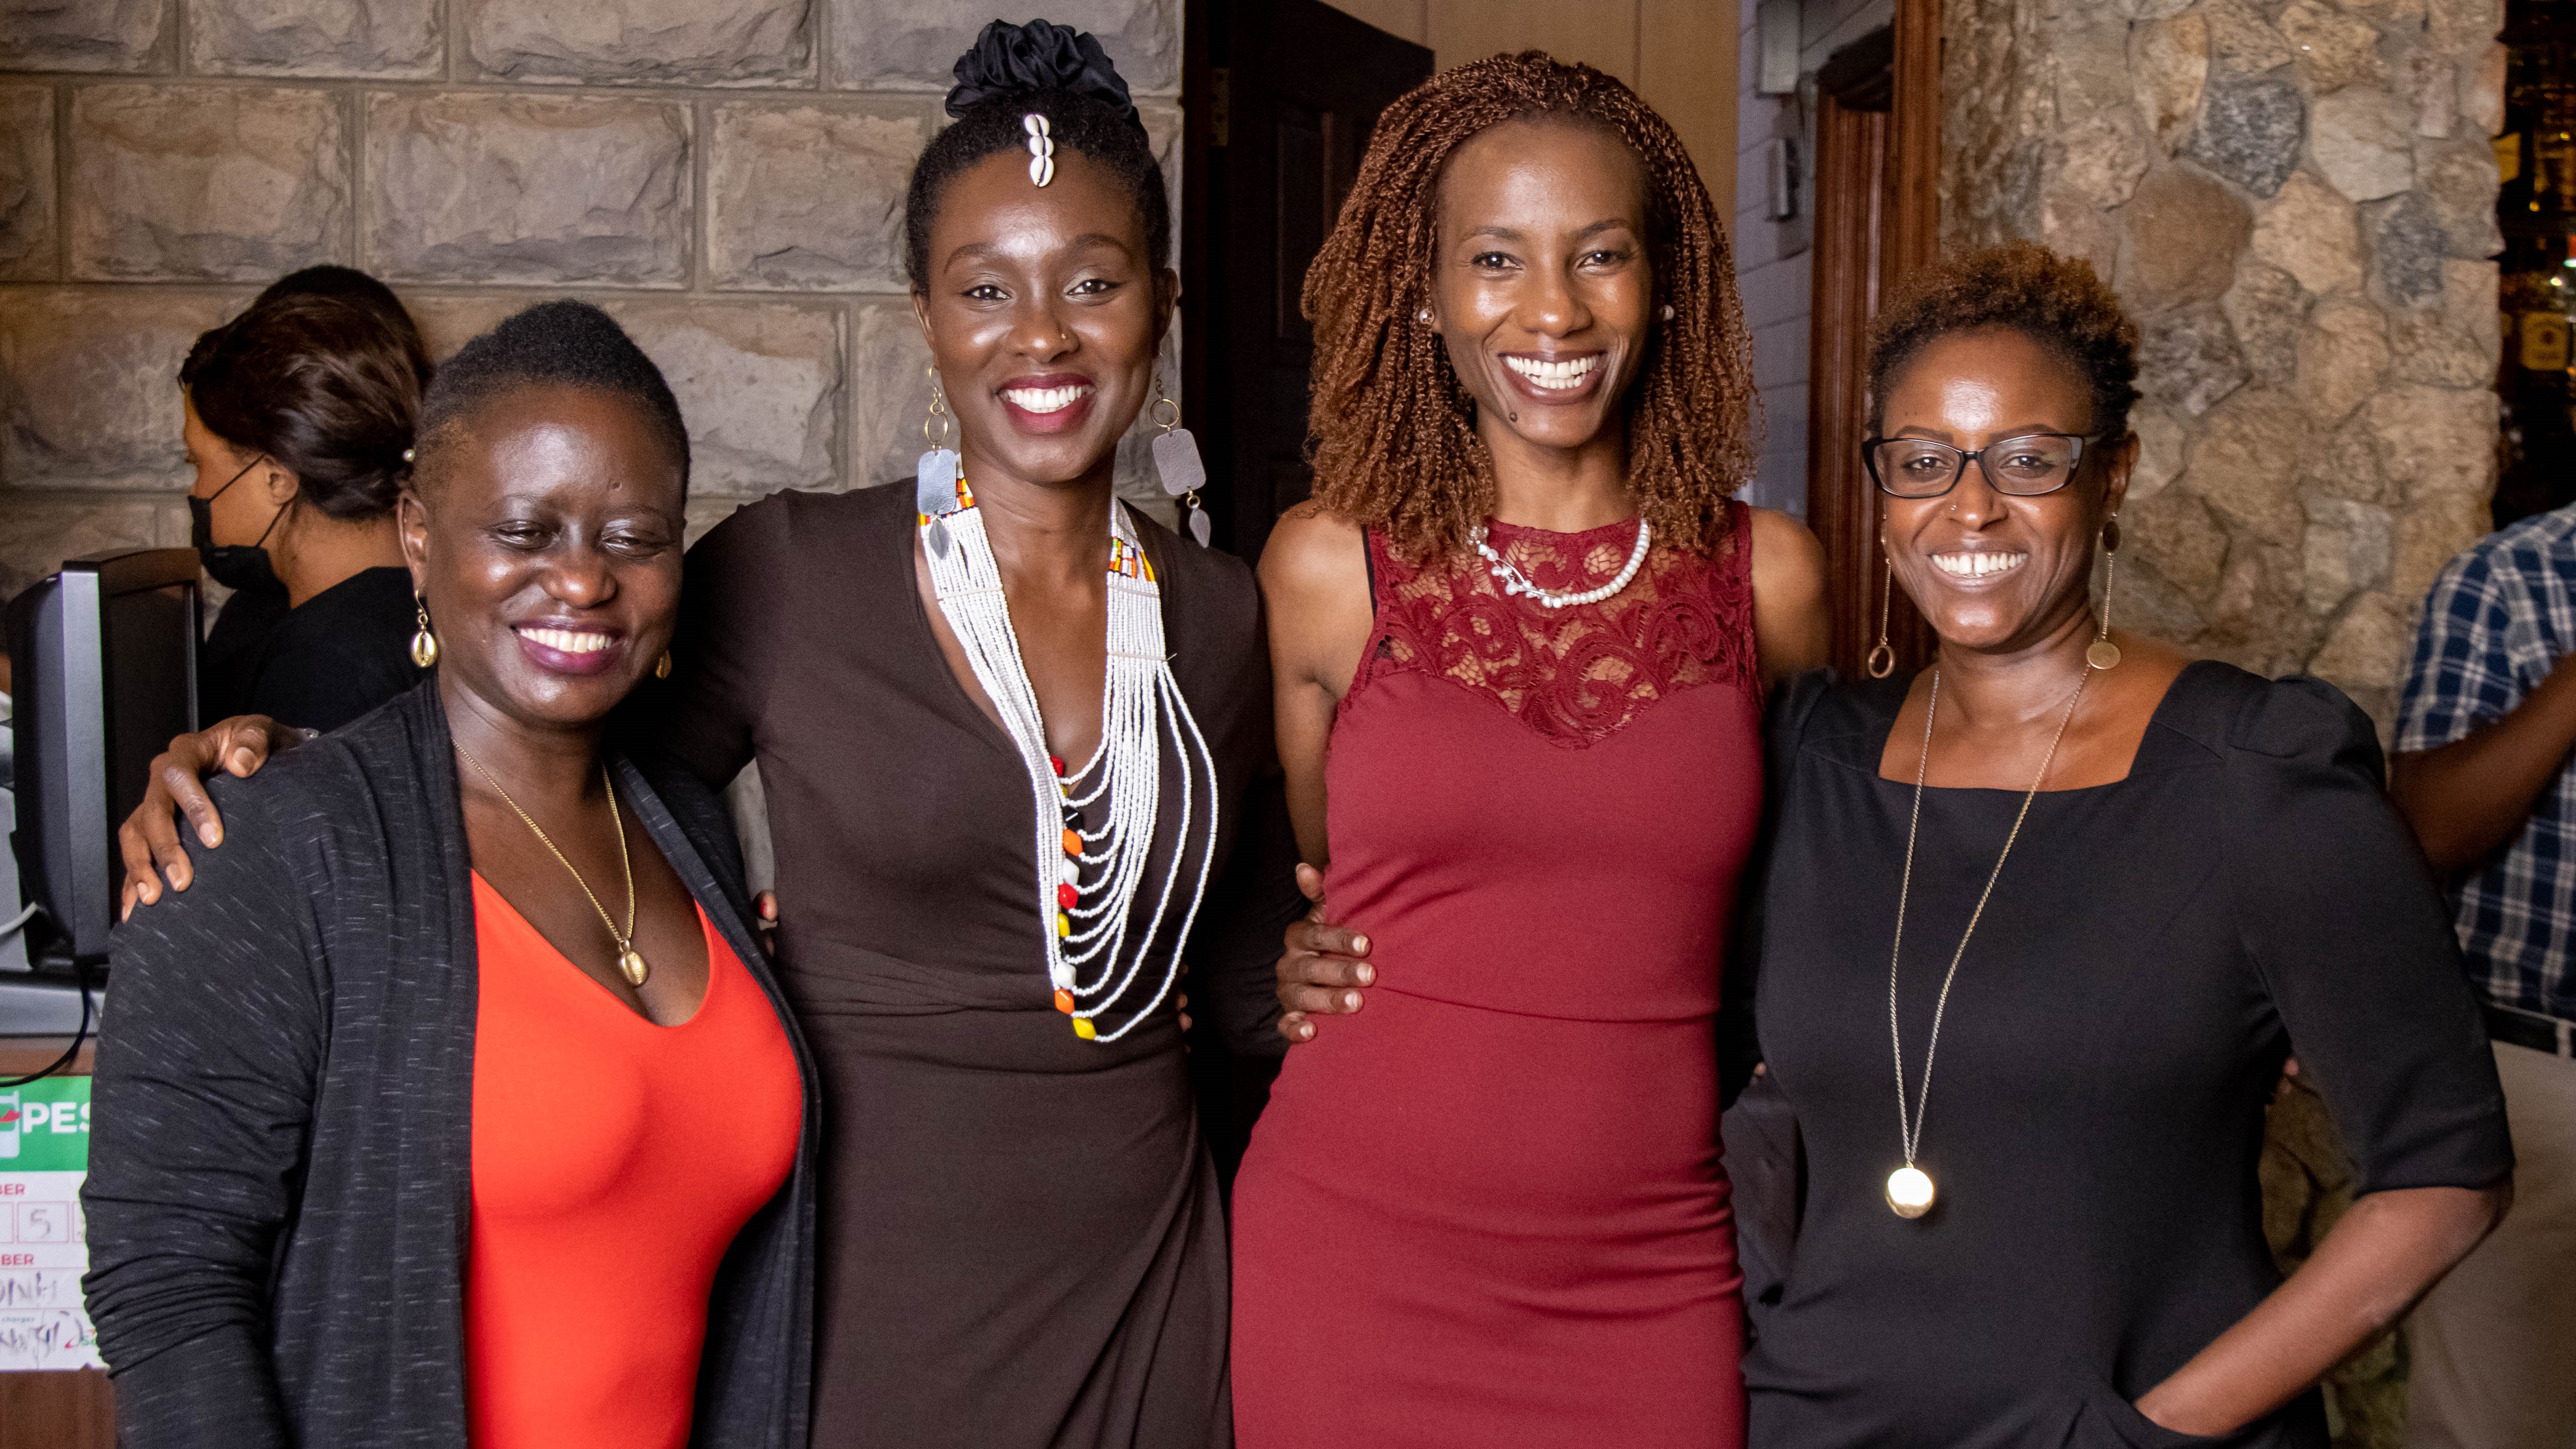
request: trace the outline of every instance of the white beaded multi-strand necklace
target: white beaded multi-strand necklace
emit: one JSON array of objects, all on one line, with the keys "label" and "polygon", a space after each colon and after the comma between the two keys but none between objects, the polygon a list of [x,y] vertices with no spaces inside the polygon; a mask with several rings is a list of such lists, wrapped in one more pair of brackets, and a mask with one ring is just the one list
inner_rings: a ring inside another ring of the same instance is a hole
[{"label": "white beaded multi-strand necklace", "polygon": [[[1211,867],[1217,832],[1217,785],[1213,757],[1168,666],[1158,581],[1120,502],[1110,504],[1110,562],[1107,579],[1107,662],[1100,741],[1092,760],[1071,771],[1047,749],[1042,713],[1023,661],[982,515],[961,478],[954,509],[918,515],[939,605],[1028,769],[1035,808],[1038,907],[1053,1002],[1084,1040],[1115,1041],[1153,1013],[1171,991]],[[1134,910],[1156,842],[1165,733],[1179,762],[1180,801],[1173,842],[1150,917],[1138,924]],[[1148,962],[1182,875],[1194,868],[1196,875],[1152,999],[1110,1030],[1094,1022],[1122,1000]],[[1086,829],[1083,814],[1106,796],[1106,819]],[[1096,961],[1099,970],[1086,982],[1082,973]]]}]

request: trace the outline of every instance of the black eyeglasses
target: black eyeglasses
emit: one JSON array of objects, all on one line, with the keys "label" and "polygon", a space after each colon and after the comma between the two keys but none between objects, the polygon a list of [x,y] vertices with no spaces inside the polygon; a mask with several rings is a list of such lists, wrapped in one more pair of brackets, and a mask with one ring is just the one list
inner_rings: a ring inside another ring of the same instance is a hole
[{"label": "black eyeglasses", "polygon": [[2051,433],[2036,433],[1998,440],[1972,452],[1942,442],[1916,438],[1871,438],[1862,443],[1864,462],[1877,488],[1892,496],[1913,499],[1938,498],[1953,490],[1969,462],[1981,460],[1988,485],[2004,495],[2041,496],[2061,489],[2072,480],[2087,445],[2100,437]]}]

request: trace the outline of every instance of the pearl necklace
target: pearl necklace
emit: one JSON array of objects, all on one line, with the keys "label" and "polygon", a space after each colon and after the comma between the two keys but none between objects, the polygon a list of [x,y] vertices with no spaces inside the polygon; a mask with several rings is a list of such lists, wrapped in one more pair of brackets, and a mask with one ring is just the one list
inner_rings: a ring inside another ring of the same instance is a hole
[{"label": "pearl necklace", "polygon": [[1491,576],[1500,584],[1506,597],[1526,595],[1547,608],[1560,609],[1597,603],[1621,592],[1636,576],[1648,554],[1651,537],[1650,526],[1641,515],[1633,548],[1622,570],[1608,583],[1583,592],[1563,593],[1542,589],[1488,543],[1486,525],[1477,524],[1469,539],[1476,552],[1486,561]]},{"label": "pearl necklace", "polygon": [[[944,528],[949,547],[925,547],[940,608],[1023,759],[1034,801],[1037,906],[1053,1003],[1083,1040],[1115,1041],[1153,1013],[1172,989],[1212,864],[1217,832],[1217,784],[1213,757],[1170,670],[1165,649],[1159,584],[1121,503],[1111,504],[1106,677],[1100,742],[1091,759],[1072,772],[1047,750],[1042,713],[1020,653],[996,563],[980,512],[961,478],[954,510],[916,516],[928,545],[934,528]],[[1162,739],[1167,732],[1179,764],[1180,803],[1173,847],[1148,920],[1136,931],[1133,912],[1155,844],[1163,776]],[[1144,969],[1191,859],[1197,871],[1153,997],[1113,1030],[1094,1023],[1122,1000]],[[1106,821],[1085,829],[1084,813],[1106,797]]]}]

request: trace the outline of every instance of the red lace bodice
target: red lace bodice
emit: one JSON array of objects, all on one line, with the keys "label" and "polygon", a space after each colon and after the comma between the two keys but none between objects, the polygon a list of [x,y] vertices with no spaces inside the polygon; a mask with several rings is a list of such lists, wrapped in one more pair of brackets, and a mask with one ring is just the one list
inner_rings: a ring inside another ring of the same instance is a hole
[{"label": "red lace bodice", "polygon": [[[1630,586],[1600,603],[1552,609],[1525,597],[1506,597],[1481,558],[1436,559],[1416,569],[1395,558],[1378,532],[1367,535],[1376,614],[1371,640],[1342,711],[1384,674],[1411,669],[1445,678],[1493,700],[1550,743],[1579,749],[1618,731],[1655,702],[1696,684],[1727,681],[1758,694],[1750,565],[1749,509],[1731,502],[1728,535],[1713,557],[1656,544]],[[1636,535],[1633,520],[1571,535],[1491,523],[1488,542],[1531,581],[1552,592],[1577,592],[1607,583],[1624,567]]]}]

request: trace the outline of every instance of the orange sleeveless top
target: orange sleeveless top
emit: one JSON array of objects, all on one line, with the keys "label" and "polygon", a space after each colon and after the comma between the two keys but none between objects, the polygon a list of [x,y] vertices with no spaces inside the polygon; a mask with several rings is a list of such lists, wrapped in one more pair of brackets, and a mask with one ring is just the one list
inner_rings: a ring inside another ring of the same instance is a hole
[{"label": "orange sleeveless top", "polygon": [[639,1016],[565,958],[477,873],[473,878],[479,978],[472,1108],[472,1200],[465,1300],[469,1428],[475,1449],[679,1449],[687,1443],[710,1292],[718,1265],[742,1225],[781,1189],[793,1164],[803,1119],[801,1080],[789,1041],[769,999],[702,912],[710,976],[702,1006],[688,1022],[663,1028]]}]

